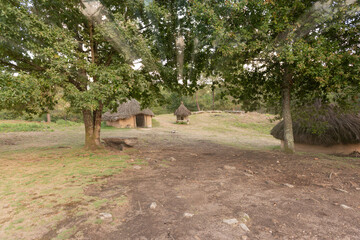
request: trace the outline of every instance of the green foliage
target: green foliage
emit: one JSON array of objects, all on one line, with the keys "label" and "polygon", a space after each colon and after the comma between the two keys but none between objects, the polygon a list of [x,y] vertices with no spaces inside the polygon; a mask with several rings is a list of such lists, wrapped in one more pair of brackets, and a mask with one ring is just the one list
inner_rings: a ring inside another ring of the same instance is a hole
[{"label": "green foliage", "polygon": [[[0,40],[0,109],[13,109],[19,112],[27,112],[33,114],[46,113],[53,109],[59,99],[57,97],[61,92],[61,97],[69,103],[71,111],[80,113],[84,112],[88,121],[84,121],[87,129],[95,129],[91,124],[100,124],[95,120],[103,110],[114,109],[122,102],[129,98],[136,98],[146,105],[157,95],[159,82],[152,72],[157,59],[153,59],[148,40],[141,35],[138,25],[138,18],[142,11],[143,3],[134,3],[130,1],[103,1],[98,5],[76,0],[62,1],[58,0],[50,1],[35,0],[30,2],[26,0],[7,1],[1,0],[2,12],[0,16],[0,31],[2,36]],[[134,59],[141,59],[144,65],[142,69],[137,70],[132,68]]]},{"label": "green foliage", "polygon": [[222,39],[218,51],[225,56],[219,69],[222,71],[229,94],[235,97],[247,110],[256,109],[264,105],[276,112],[280,112],[283,86],[286,70],[291,75],[290,82],[293,108],[311,103],[316,99],[321,99],[325,101],[342,103],[352,101],[352,96],[357,95],[359,88],[359,77],[356,71],[360,68],[359,49],[359,3],[347,4],[343,1],[335,2],[329,6],[328,2],[305,1],[250,1],[219,6],[219,10],[226,9],[232,17],[230,22],[224,22],[223,18],[218,17],[218,21],[222,22],[227,31],[220,33],[217,38]]},{"label": "green foliage", "polygon": [[0,111],[0,120],[13,120],[17,119],[18,120],[22,119],[22,115],[15,111],[9,110],[4,110]]},{"label": "green foliage", "polygon": [[20,132],[39,131],[53,131],[50,126],[42,123],[0,123],[0,132]]},{"label": "green foliage", "polygon": [[[151,107],[152,111],[157,115],[159,114],[172,113],[178,108],[181,102],[184,102],[185,106],[191,111],[198,111],[196,100],[196,93],[200,110],[212,110],[213,108],[211,85],[206,85],[199,89],[194,95],[188,96],[184,96],[177,92],[171,92],[167,90],[163,90],[161,93],[163,96],[164,100],[160,102],[156,105]],[[229,96],[223,96],[224,88],[216,88],[214,94],[214,100],[215,110],[241,110],[241,105],[233,103],[233,97]]]}]

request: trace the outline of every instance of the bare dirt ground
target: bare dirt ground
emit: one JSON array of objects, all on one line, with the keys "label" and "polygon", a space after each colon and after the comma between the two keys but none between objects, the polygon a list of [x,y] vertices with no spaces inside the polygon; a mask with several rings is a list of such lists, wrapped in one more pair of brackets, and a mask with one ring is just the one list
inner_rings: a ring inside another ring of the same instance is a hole
[{"label": "bare dirt ground", "polygon": [[[148,167],[137,170],[129,170],[120,175],[110,179],[96,194],[100,194],[117,185],[127,189],[124,193],[130,201],[127,210],[122,217],[122,223],[109,231],[101,226],[91,230],[84,227],[84,239],[259,239],[360,239],[360,191],[356,190],[360,185],[359,178],[359,169],[360,163],[358,159],[332,160],[325,157],[318,159],[311,156],[289,155],[276,151],[259,151],[241,150],[204,141],[197,141],[180,138],[165,141],[154,136],[151,143],[139,146],[140,151],[132,154],[145,158],[149,163]],[[222,220],[235,218],[239,220],[239,224],[229,225]],[[151,202],[156,202],[157,206],[154,210],[150,208]],[[241,227],[244,222],[250,231],[248,232]],[[191,217],[184,217],[185,213],[195,214]],[[352,209],[344,209],[342,203]]]},{"label": "bare dirt ground", "polygon": [[[128,131],[120,131],[103,134],[111,136],[137,136],[141,140],[135,148],[124,150],[133,159],[143,159],[147,164],[137,168],[128,168],[121,173],[110,177],[100,184],[94,184],[84,188],[84,195],[101,197],[108,200],[97,211],[112,214],[111,218],[95,222],[89,222],[86,214],[78,214],[83,208],[82,202],[71,202],[66,205],[66,218],[44,234],[41,239],[98,239],[147,240],[177,239],[181,240],[242,239],[360,239],[360,158],[346,158],[324,155],[299,154],[289,155],[277,150],[269,150],[279,143],[269,136],[252,130],[240,129],[230,126],[220,131],[209,131],[212,125],[217,126],[217,120],[206,125],[206,130],[196,122],[188,126],[171,124],[170,116],[159,119],[161,127],[150,130]],[[76,230],[62,238],[57,234],[63,229],[68,229],[76,225]],[[118,199],[122,195],[127,202],[119,207],[114,207],[114,199]],[[237,223],[228,224],[223,221],[236,218]],[[241,140],[239,145],[234,145],[233,136]],[[156,203],[156,208],[150,208],[151,203]],[[215,119],[222,118],[216,115]]]}]

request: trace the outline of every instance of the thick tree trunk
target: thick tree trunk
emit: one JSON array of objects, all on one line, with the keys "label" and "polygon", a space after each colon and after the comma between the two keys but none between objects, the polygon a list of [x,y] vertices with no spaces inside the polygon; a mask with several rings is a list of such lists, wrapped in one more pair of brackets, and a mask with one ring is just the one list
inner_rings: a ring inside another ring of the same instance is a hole
[{"label": "thick tree trunk", "polygon": [[101,117],[102,109],[91,112],[93,111],[87,110],[83,110],[83,117],[85,128],[85,148],[90,149],[97,149],[102,147],[100,140],[101,121]]},{"label": "thick tree trunk", "polygon": [[285,71],[283,79],[283,97],[282,110],[284,122],[284,151],[286,152],[293,153],[295,152],[294,145],[294,141],[293,130],[291,113],[290,104],[290,98],[291,92],[290,94],[291,87],[292,75],[288,67],[285,67]]},{"label": "thick tree trunk", "polygon": [[198,111],[200,111],[200,109],[198,99],[198,93],[196,92],[195,91],[196,103]]}]

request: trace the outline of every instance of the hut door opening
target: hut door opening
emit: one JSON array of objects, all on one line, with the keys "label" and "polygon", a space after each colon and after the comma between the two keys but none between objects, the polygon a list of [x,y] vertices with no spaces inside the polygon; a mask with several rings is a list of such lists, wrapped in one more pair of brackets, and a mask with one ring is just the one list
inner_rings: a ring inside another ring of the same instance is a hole
[{"label": "hut door opening", "polygon": [[145,115],[141,114],[137,115],[136,116],[136,123],[137,127],[145,127]]}]

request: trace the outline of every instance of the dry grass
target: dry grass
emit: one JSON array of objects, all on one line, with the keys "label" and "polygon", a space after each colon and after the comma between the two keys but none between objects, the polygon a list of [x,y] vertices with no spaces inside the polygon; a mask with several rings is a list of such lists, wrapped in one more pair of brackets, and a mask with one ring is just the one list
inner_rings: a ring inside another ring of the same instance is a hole
[{"label": "dry grass", "polygon": [[279,145],[279,141],[273,138],[270,134],[270,129],[276,124],[269,121],[274,117],[271,115],[256,113],[237,114],[223,113],[203,113],[205,114],[191,115],[190,118],[190,125],[181,125],[175,124],[175,116],[171,114],[160,115],[155,118],[160,122],[160,126],[157,131],[161,130],[169,132],[173,130],[177,132],[176,134],[185,135],[190,138],[214,141],[220,143],[235,146],[246,149],[256,149],[273,148]]},{"label": "dry grass", "polygon": [[[94,196],[89,196],[84,194],[84,189],[90,185],[98,185],[105,181],[107,177],[120,172],[125,168],[132,164],[143,164],[140,160],[132,162],[127,161],[129,157],[123,154],[109,152],[105,150],[90,153],[80,148],[66,149],[68,148],[49,148],[40,150],[27,150],[15,153],[8,153],[2,154],[0,161],[0,177],[2,180],[0,183],[0,239],[21,239],[27,236],[26,239],[37,238],[53,227],[59,222],[65,219],[68,210],[81,212],[86,210],[87,214],[94,213],[101,207],[109,203],[109,199],[104,199]],[[67,234],[62,232],[58,239],[66,239]]]}]

